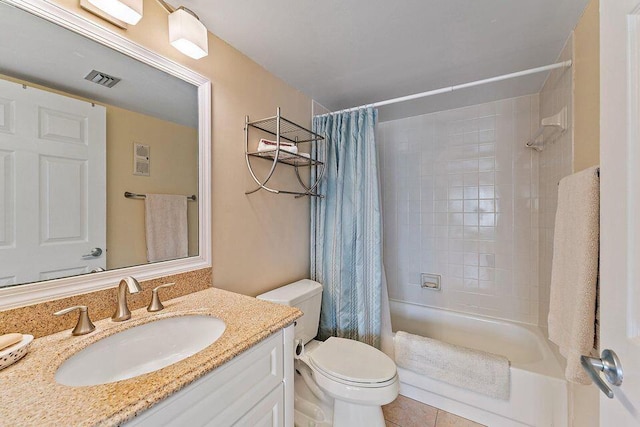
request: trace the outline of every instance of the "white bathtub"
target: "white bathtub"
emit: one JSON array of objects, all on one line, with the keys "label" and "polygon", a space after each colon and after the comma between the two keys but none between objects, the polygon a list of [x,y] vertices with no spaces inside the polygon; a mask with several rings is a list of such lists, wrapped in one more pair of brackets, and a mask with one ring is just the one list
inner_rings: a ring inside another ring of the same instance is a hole
[{"label": "white bathtub", "polygon": [[567,386],[561,367],[538,327],[527,325],[391,300],[390,304],[393,332],[400,330],[458,345],[506,356],[511,361],[511,393],[509,401],[498,400],[438,381],[398,367],[401,384],[400,394],[492,427],[534,426],[539,427],[564,427],[568,425]]}]

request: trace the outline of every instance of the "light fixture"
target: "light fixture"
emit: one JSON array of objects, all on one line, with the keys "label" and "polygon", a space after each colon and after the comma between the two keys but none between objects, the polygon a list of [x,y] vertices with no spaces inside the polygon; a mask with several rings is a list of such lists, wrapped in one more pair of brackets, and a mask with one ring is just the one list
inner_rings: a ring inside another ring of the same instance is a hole
[{"label": "light fixture", "polygon": [[[168,20],[170,44],[184,54],[194,59],[199,59],[208,55],[208,31],[197,15],[187,8],[182,6],[176,9],[163,0],[156,0],[169,14]],[[118,20],[130,25],[136,25],[142,17],[143,11],[143,0],[86,0],[101,11]],[[122,28],[124,23],[114,23]],[[109,17],[98,15],[104,19]],[[96,13],[95,9],[90,12]]]},{"label": "light fixture", "polygon": [[170,13],[168,20],[169,24],[169,40],[171,45],[186,55],[194,59],[199,59],[208,55],[208,33],[206,28],[200,21],[196,14],[184,7],[181,7]]},{"label": "light fixture", "polygon": [[90,3],[104,12],[119,20],[131,25],[136,25],[142,17],[143,13],[143,0],[89,0]]}]

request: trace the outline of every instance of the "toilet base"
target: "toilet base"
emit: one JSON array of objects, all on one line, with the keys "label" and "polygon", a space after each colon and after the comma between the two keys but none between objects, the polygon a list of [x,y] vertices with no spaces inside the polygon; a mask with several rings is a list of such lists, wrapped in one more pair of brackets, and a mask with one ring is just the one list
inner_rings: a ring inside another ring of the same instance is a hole
[{"label": "toilet base", "polygon": [[333,427],[385,427],[385,422],[381,406],[369,405],[362,405],[339,400],[334,400]]},{"label": "toilet base", "polygon": [[[317,387],[315,394],[311,389],[302,376],[302,372],[306,372],[310,374],[310,369],[299,361],[295,361],[295,365],[296,369],[294,383],[294,409],[294,423],[295,427],[331,427],[333,422],[333,405],[334,399],[320,391],[318,394]],[[307,380],[313,381],[309,376]]]}]

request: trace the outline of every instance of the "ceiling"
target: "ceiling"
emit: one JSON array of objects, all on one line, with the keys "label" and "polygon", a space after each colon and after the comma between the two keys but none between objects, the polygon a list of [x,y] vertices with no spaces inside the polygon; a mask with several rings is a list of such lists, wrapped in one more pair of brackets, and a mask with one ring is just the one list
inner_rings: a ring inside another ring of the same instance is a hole
[{"label": "ceiling", "polygon": [[[290,84],[332,110],[360,105],[549,64],[555,61],[587,4],[588,0],[343,0],[182,0],[181,4],[194,10],[211,31]],[[546,77],[546,73],[477,88],[381,108],[381,119],[397,118],[538,92]]]},{"label": "ceiling", "polygon": [[[0,1],[0,73],[80,96],[97,102],[116,106],[187,126],[197,128],[198,122],[197,88],[190,84],[86,38]],[[85,80],[85,76],[94,69],[122,79],[117,85],[109,89]]]}]

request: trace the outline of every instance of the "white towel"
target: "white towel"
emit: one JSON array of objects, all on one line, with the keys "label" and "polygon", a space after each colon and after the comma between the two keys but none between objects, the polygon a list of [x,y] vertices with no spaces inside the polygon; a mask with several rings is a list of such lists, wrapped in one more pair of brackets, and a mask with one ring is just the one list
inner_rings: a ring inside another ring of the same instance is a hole
[{"label": "white towel", "polygon": [[[281,150],[278,155],[279,160],[287,160],[292,159],[303,162],[304,160],[299,157],[302,157],[308,159],[310,158],[310,154],[304,152],[292,153],[285,150]],[[270,150],[264,151],[259,152],[260,156],[269,158],[273,159],[275,156],[275,150]]]},{"label": "white towel", "polygon": [[594,167],[566,177],[559,182],[558,205],[555,222],[554,243],[548,323],[550,340],[558,345],[560,353],[567,358],[566,379],[572,382],[589,385],[591,381],[580,365],[580,355],[590,355],[594,346],[599,250],[599,186],[598,169]]},{"label": "white towel", "polygon": [[[264,152],[275,151],[277,147],[277,142],[265,139],[260,139],[258,146],[258,152]],[[280,145],[280,149],[294,154],[298,154],[298,148],[295,144],[283,142],[281,140]]]},{"label": "white towel", "polygon": [[147,194],[145,200],[145,219],[147,254],[148,261],[153,262],[188,257],[187,197],[182,195]]},{"label": "white towel", "polygon": [[503,400],[508,400],[510,393],[510,369],[509,360],[505,357],[446,343],[433,339],[398,331],[394,338],[395,359],[398,366],[435,379],[482,394]]}]

